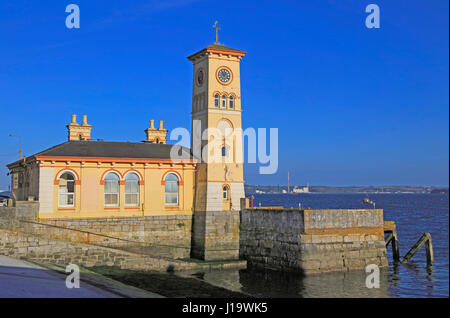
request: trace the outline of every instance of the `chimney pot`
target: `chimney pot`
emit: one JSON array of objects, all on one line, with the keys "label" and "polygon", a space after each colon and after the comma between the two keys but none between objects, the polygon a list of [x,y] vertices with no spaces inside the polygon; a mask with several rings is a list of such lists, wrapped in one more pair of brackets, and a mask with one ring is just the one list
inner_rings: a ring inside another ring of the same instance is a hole
[{"label": "chimney pot", "polygon": [[150,121],[150,129],[154,129],[154,121],[152,118]]},{"label": "chimney pot", "polygon": [[76,118],[76,114],[73,114],[72,117],[72,122],[73,124],[77,124]]},{"label": "chimney pot", "polygon": [[83,125],[88,125],[87,120],[87,115],[83,115]]},{"label": "chimney pot", "polygon": [[163,127],[163,120],[160,120],[159,123],[159,130],[165,129]]}]

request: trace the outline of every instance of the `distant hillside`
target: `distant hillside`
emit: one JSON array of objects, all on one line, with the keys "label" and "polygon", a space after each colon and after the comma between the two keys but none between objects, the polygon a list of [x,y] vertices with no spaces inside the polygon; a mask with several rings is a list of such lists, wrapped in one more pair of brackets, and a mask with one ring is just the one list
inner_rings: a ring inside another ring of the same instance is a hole
[{"label": "distant hillside", "polygon": [[[448,193],[450,189],[441,187],[421,186],[356,186],[342,187],[320,186],[310,186],[310,192],[313,193]],[[245,185],[245,190],[247,194],[262,193],[283,193],[283,189],[287,193],[287,186],[277,186],[255,185]],[[290,187],[291,192],[294,185]]]}]

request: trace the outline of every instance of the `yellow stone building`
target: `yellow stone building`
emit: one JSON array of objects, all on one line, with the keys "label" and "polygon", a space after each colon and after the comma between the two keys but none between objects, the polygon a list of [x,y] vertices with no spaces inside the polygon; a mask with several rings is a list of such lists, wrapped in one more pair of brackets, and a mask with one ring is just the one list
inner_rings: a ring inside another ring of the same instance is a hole
[{"label": "yellow stone building", "polygon": [[[91,139],[92,126],[87,123],[87,116],[83,116],[82,125],[78,124],[75,114],[67,126],[68,141],[8,165],[11,176],[11,190],[15,201],[35,200],[39,202],[38,219],[102,218],[133,217],[171,215],[192,215],[194,211],[239,211],[240,199],[244,197],[243,164],[238,160],[242,150],[242,135],[240,131],[234,132],[230,142],[226,137],[221,142],[222,159],[218,162],[211,162],[201,157],[202,149],[215,137],[208,132],[205,139],[201,141],[200,156],[189,149],[182,148],[182,161],[171,159],[172,146],[166,143],[167,130],[163,126],[163,120],[156,129],[153,120],[145,131],[146,137],[143,142],[110,142]],[[217,42],[188,57],[193,64],[192,123],[202,123],[197,131],[193,128],[192,134],[204,134],[206,129],[215,128],[223,132],[241,128],[240,62],[245,52],[226,47]]]}]

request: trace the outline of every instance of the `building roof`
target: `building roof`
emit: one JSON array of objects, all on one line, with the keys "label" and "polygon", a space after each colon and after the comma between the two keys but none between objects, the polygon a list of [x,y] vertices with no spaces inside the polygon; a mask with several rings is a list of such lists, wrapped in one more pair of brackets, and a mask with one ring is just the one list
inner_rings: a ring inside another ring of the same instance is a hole
[{"label": "building roof", "polygon": [[[94,141],[68,141],[35,154],[27,158],[30,159],[34,158],[36,159],[48,157],[81,158],[112,158],[143,159],[160,159],[171,160],[171,148],[176,145],[162,144],[145,143],[127,142],[116,142]],[[181,147],[181,150],[178,154],[180,159],[190,160],[192,157],[189,149],[185,147]],[[13,163],[7,166],[15,164]]]},{"label": "building roof", "polygon": [[199,51],[193,54],[188,57],[189,60],[192,60],[192,58],[201,53],[208,52],[227,54],[241,56],[245,56],[246,52],[228,47],[220,43],[216,42]]},{"label": "building roof", "polygon": [[228,47],[220,43],[214,43],[206,47],[207,51],[209,49],[213,49],[218,50],[227,51],[239,53],[246,53],[246,52],[239,50]]}]

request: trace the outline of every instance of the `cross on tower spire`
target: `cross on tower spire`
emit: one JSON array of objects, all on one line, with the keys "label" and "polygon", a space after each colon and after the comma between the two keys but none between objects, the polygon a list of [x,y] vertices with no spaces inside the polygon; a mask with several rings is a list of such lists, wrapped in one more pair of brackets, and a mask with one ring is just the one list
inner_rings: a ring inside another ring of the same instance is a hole
[{"label": "cross on tower spire", "polygon": [[218,31],[222,29],[221,28],[218,24],[218,20],[216,20],[213,26],[214,29],[215,27],[216,31],[215,38],[215,42],[213,43],[217,44],[219,43],[218,40]]}]

